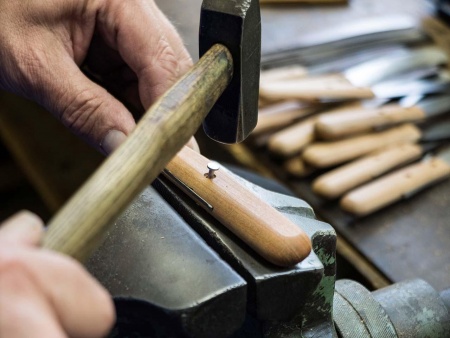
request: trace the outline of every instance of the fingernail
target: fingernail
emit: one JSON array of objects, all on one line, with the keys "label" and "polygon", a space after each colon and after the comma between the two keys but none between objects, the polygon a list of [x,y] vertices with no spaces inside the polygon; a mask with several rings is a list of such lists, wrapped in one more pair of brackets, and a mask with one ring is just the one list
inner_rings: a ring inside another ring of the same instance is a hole
[{"label": "fingernail", "polygon": [[100,146],[102,151],[107,155],[108,155],[118,148],[126,139],[126,135],[122,132],[117,130],[110,130],[105,137],[102,142]]}]

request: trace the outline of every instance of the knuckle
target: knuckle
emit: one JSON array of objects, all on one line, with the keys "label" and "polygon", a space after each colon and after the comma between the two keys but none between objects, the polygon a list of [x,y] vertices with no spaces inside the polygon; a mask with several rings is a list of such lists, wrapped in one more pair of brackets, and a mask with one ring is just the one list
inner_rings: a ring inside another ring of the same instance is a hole
[{"label": "knuckle", "polygon": [[27,267],[27,263],[22,257],[22,256],[18,254],[16,250],[14,250],[9,246],[5,246],[4,248],[0,248],[0,276],[15,276],[15,278],[22,277],[26,276]]}]

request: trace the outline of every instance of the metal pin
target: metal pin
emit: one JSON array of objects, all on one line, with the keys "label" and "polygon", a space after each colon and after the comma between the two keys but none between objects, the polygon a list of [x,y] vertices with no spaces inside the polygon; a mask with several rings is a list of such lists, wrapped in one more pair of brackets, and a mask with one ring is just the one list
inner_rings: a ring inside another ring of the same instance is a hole
[{"label": "metal pin", "polygon": [[216,177],[215,172],[219,170],[220,168],[220,167],[219,163],[215,162],[209,162],[207,165],[209,172],[204,174],[204,176],[210,179],[214,179]]}]

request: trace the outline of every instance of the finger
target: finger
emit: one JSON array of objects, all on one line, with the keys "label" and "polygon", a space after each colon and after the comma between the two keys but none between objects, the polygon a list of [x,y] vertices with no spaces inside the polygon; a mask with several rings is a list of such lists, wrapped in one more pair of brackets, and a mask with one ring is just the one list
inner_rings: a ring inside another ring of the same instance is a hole
[{"label": "finger", "polygon": [[[118,50],[124,60],[139,78],[139,94],[143,105],[146,109],[175,82],[185,67],[185,57],[180,55],[179,51],[175,50],[167,33],[167,26],[156,10],[152,1],[139,1],[127,2],[127,6],[122,6],[122,2],[118,1],[106,2],[99,14],[99,30],[109,45]],[[176,42],[176,48],[183,44]]]},{"label": "finger", "polygon": [[46,88],[42,98],[38,97],[43,105],[51,111],[70,129],[100,151],[107,153],[111,147],[108,143],[108,139],[105,139],[109,132],[116,131],[121,134],[123,139],[135,128],[135,122],[131,114],[126,107],[103,88],[91,81],[85,76],[63,48],[56,46],[51,53],[46,54],[47,62],[40,65],[40,72],[34,87]]},{"label": "finger", "polygon": [[13,337],[17,338],[40,337],[59,338],[66,337],[61,327],[55,314],[48,301],[44,298],[42,293],[21,269],[13,268],[6,271],[0,277],[0,288],[1,292],[0,303],[0,337]]},{"label": "finger", "polygon": [[29,246],[34,246],[39,244],[43,236],[44,225],[41,219],[36,215],[28,211],[21,211],[8,219],[1,224],[0,231],[0,241],[2,246],[6,243],[17,244]]},{"label": "finger", "polygon": [[33,278],[49,300],[58,316],[61,325],[70,337],[103,337],[108,333],[114,322],[115,318],[115,312],[112,300],[110,296],[104,288],[76,261],[50,251],[41,251],[39,252],[33,252],[26,258],[27,266]]}]

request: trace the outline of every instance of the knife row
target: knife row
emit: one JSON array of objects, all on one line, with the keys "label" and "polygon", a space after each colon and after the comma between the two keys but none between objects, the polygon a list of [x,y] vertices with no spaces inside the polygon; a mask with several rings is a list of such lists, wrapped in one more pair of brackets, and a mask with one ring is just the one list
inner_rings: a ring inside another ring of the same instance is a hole
[{"label": "knife row", "polygon": [[275,158],[283,160],[283,167],[290,174],[297,177],[316,176],[311,186],[316,194],[328,199],[340,199],[341,208],[356,215],[366,215],[409,195],[432,183],[450,176],[450,164],[444,151],[433,157],[414,163],[450,138],[450,122],[427,125],[424,121],[434,121],[437,116],[445,117],[450,110],[450,74],[442,68],[448,64],[448,56],[436,46],[428,45],[424,47],[410,49],[402,47],[386,56],[378,56],[347,69],[338,69],[339,61],[332,68],[322,64],[321,69],[332,70],[327,73],[318,73],[314,66],[305,67],[298,65],[272,69],[262,72],[260,86],[260,111],[258,124],[250,141],[257,147],[266,147]]}]

